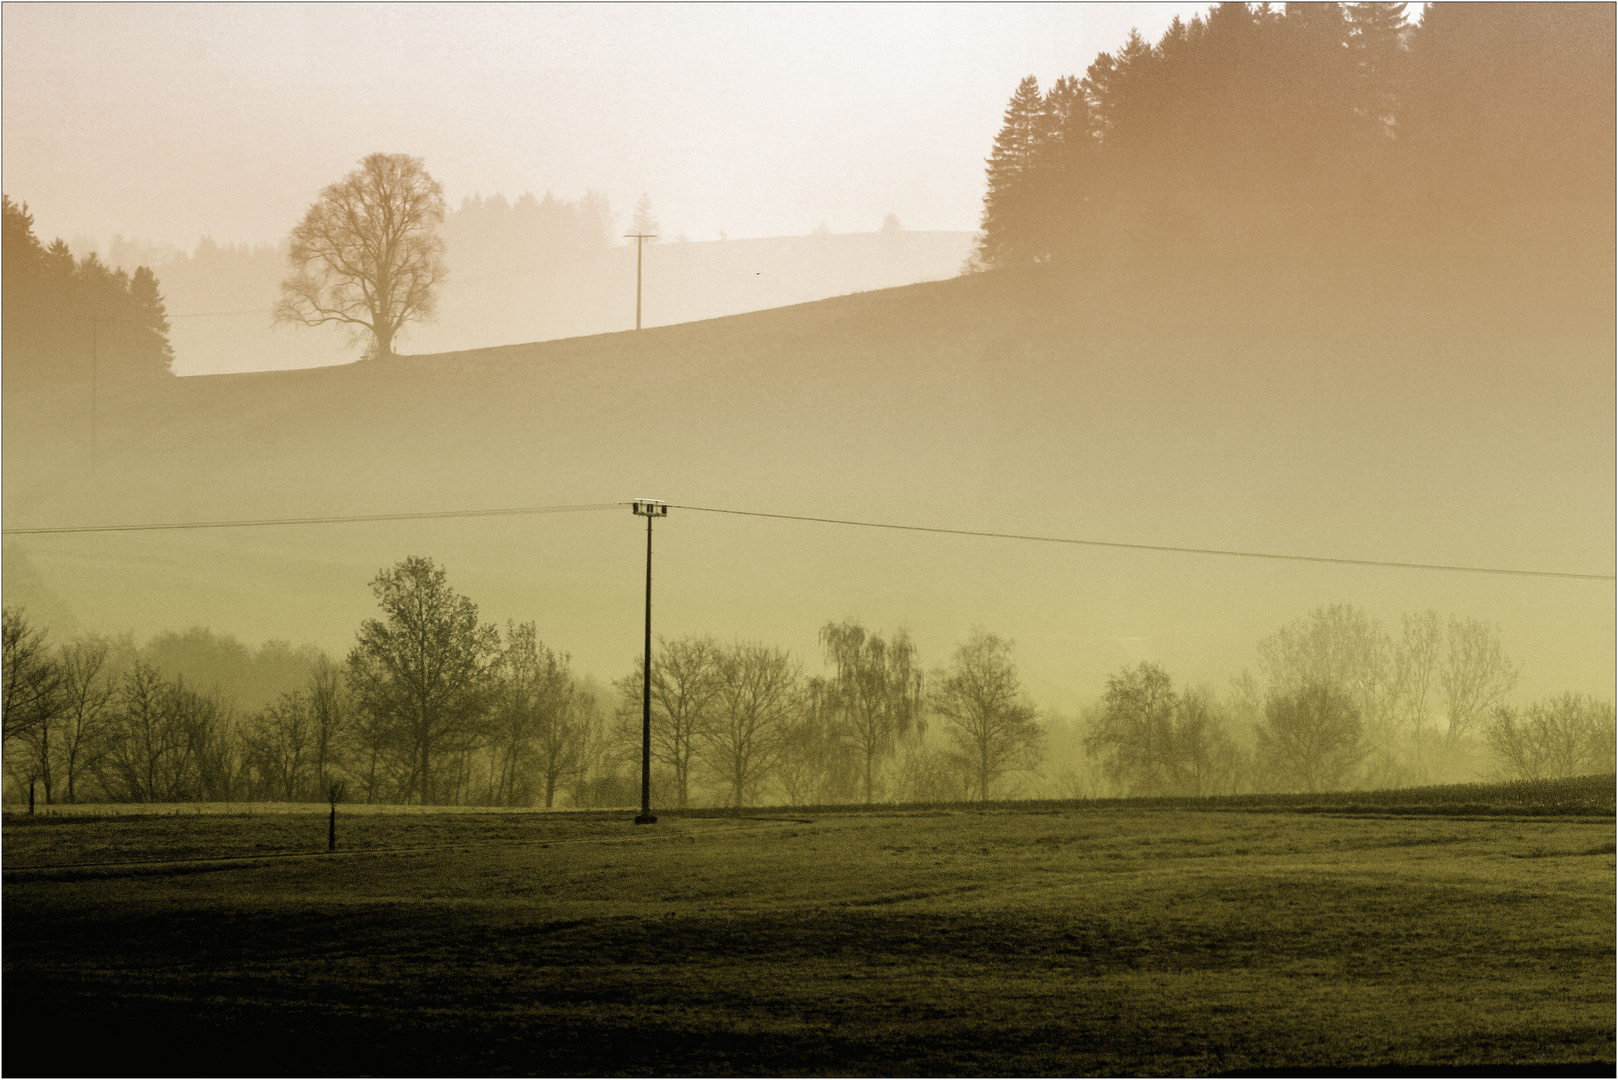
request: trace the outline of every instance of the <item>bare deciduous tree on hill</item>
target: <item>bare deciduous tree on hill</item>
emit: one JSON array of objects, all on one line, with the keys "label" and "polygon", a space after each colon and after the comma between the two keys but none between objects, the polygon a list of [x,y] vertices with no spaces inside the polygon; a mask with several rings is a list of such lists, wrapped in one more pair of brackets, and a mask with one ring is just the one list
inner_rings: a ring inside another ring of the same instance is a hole
[{"label": "bare deciduous tree on hill", "polygon": [[[582,693],[573,675],[570,655],[557,653],[536,643],[529,662],[532,673],[532,690],[534,773],[542,788],[544,806],[551,807],[562,784],[580,772],[596,725],[595,702]],[[526,624],[532,637],[533,624]]]},{"label": "bare deciduous tree on hill", "polygon": [[953,756],[968,779],[969,794],[985,802],[995,784],[1009,772],[1036,769],[1043,749],[1043,735],[1033,707],[1027,702],[1010,655],[1010,643],[994,635],[979,631],[957,650],[952,667],[934,678],[931,707],[942,717],[955,748]]},{"label": "bare deciduous tree on hill", "polygon": [[1100,715],[1085,741],[1087,752],[1102,759],[1106,776],[1132,795],[1154,796],[1170,793],[1172,784],[1173,732],[1177,701],[1168,672],[1149,662],[1143,662],[1109,677]]},{"label": "bare deciduous tree on hill", "polygon": [[409,557],[379,575],[370,583],[387,620],[366,620],[348,659],[350,685],[358,705],[391,728],[395,746],[410,765],[401,796],[405,802],[415,793],[423,805],[435,802],[434,762],[443,755],[457,752],[474,737],[487,709],[489,673],[500,646],[496,628],[478,624],[478,606],[449,587],[445,571],[425,557]]},{"label": "bare deciduous tree on hill", "polygon": [[718,662],[719,689],[714,702],[713,717],[703,748],[705,759],[719,781],[729,788],[729,804],[737,809],[750,803],[776,764],[784,729],[798,707],[799,675],[797,664],[781,649],[763,645],[738,644],[723,651]]},{"label": "bare deciduous tree on hill", "polygon": [[307,697],[300,690],[284,693],[279,701],[263,710],[247,724],[243,737],[244,747],[250,766],[275,798],[290,802],[299,800],[306,788],[305,775],[312,738],[311,712]]},{"label": "bare deciduous tree on hill", "polygon": [[93,770],[109,749],[107,734],[116,693],[116,683],[108,644],[104,640],[85,638],[72,642],[61,651],[61,734],[58,744],[66,801],[71,804],[77,800],[79,778]]},{"label": "bare deciduous tree on hill", "polygon": [[392,357],[395,337],[404,323],[433,315],[438,285],[445,275],[444,244],[436,233],[446,214],[441,186],[426,172],[421,159],[402,154],[373,153],[341,181],[327,187],[290,236],[291,275],[281,283],[282,297],[275,310],[275,321],[310,325],[341,323],[370,333],[369,356]]},{"label": "bare deciduous tree on hill", "polygon": [[1473,732],[1490,712],[1501,704],[1517,683],[1518,670],[1505,654],[1497,628],[1477,619],[1452,617],[1449,622],[1447,655],[1438,677],[1446,697],[1448,726],[1445,740],[1452,745]]},{"label": "bare deciduous tree on hill", "polygon": [[[719,690],[720,646],[710,637],[689,636],[672,642],[660,641],[658,653],[653,658],[651,688],[652,750],[655,760],[673,770],[676,807],[683,809],[689,806],[691,774],[697,750],[711,723],[711,711]],[[624,717],[631,717],[638,738],[643,689],[641,669],[645,659],[639,658],[631,675],[618,682]]]},{"label": "bare deciduous tree on hill", "polygon": [[1313,793],[1335,789],[1346,781],[1365,754],[1360,710],[1353,696],[1338,684],[1320,681],[1282,692],[1273,691],[1266,704],[1264,720],[1256,730],[1259,759],[1274,785],[1281,790],[1299,790]]},{"label": "bare deciduous tree on hill", "polygon": [[227,796],[234,763],[233,728],[230,705],[215,694],[198,692],[186,686],[182,679],[168,680],[152,665],[139,660],[125,671],[119,686],[109,748],[96,769],[99,784],[115,801],[158,802],[219,799]]},{"label": "bare deciduous tree on hill", "polygon": [[14,738],[24,735],[54,714],[61,673],[50,654],[44,631],[30,625],[20,610],[6,608],[3,615],[3,712],[4,738],[8,743]]},{"label": "bare deciduous tree on hill", "polygon": [[1438,666],[1442,634],[1442,629],[1437,612],[1430,611],[1404,615],[1403,636],[1395,661],[1395,679],[1399,709],[1403,722],[1409,726],[1415,745],[1415,776],[1418,782],[1426,778],[1424,757],[1428,703]]},{"label": "bare deciduous tree on hill", "polygon": [[1508,773],[1518,779],[1534,780],[1610,772],[1613,766],[1615,738],[1614,706],[1610,703],[1578,694],[1567,693],[1532,704],[1522,711],[1502,706],[1496,707],[1484,734]]},{"label": "bare deciduous tree on hill", "polygon": [[780,790],[791,805],[810,805],[852,801],[860,784],[859,750],[848,736],[847,726],[839,713],[832,681],[817,676],[807,680],[797,710],[783,729],[780,756],[774,775]]},{"label": "bare deciduous tree on hill", "polygon": [[873,803],[877,778],[876,773],[882,760],[892,755],[898,740],[915,727],[921,727],[922,673],[916,661],[915,649],[904,629],[885,640],[850,619],[840,624],[827,623],[819,633],[827,659],[836,670],[829,686],[831,705],[837,710],[863,761],[863,791],[866,804]]},{"label": "bare deciduous tree on hill", "polygon": [[1206,795],[1231,788],[1238,771],[1238,750],[1226,731],[1225,718],[1208,693],[1188,690],[1176,692],[1166,671],[1148,661],[1109,677],[1100,713],[1084,743],[1086,751],[1101,758],[1105,775],[1131,796]]}]

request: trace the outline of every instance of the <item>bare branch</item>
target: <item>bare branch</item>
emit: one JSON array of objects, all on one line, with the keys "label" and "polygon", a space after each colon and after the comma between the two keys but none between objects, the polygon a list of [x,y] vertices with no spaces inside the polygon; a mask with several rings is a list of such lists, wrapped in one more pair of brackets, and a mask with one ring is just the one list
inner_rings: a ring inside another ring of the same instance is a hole
[{"label": "bare branch", "polygon": [[426,173],[419,158],[378,153],[367,156],[344,180],[328,186],[291,234],[290,275],[282,284],[282,296],[274,312],[275,321],[313,326],[334,322],[364,327],[370,333],[374,355],[392,356],[394,339],[405,323],[433,315],[437,287],[445,275],[443,241],[435,234],[446,213],[441,186]]}]

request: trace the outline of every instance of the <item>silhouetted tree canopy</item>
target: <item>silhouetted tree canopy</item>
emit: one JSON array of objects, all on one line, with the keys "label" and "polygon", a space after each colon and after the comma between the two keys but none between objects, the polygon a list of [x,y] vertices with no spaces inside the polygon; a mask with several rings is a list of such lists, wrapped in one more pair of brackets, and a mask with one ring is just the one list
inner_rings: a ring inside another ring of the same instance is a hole
[{"label": "silhouetted tree canopy", "polygon": [[[991,269],[1046,261],[1176,257],[1199,249],[1217,258],[1241,247],[1312,244],[1317,257],[1341,259],[1343,241],[1430,238],[1445,229],[1487,238],[1504,203],[1556,203],[1559,213],[1610,236],[1614,167],[1614,8],[1591,4],[1428,4],[1416,26],[1407,23],[1402,3],[1237,4],[1215,3],[1204,17],[1174,21],[1155,46],[1133,31],[1120,50],[1098,56],[1081,79],[1065,76],[1043,94],[1033,77],[1022,79],[1012,97],[990,155],[977,266]],[[1512,243],[1555,245],[1530,227],[1510,233]]]},{"label": "silhouetted tree canopy", "polygon": [[371,340],[368,356],[392,357],[395,337],[405,323],[433,315],[438,285],[445,275],[443,240],[437,235],[446,213],[441,186],[426,172],[421,159],[402,154],[373,153],[341,181],[327,187],[291,234],[289,260],[293,272],[282,284],[282,298],[275,311],[276,321],[311,325],[337,323],[363,330]]},{"label": "silhouetted tree canopy", "polygon": [[496,628],[479,623],[477,605],[448,586],[446,572],[425,557],[411,557],[380,573],[370,584],[386,619],[365,621],[348,658],[348,680],[358,708],[369,715],[386,737],[388,749],[397,751],[410,770],[401,785],[405,802],[414,794],[423,805],[437,801],[442,760],[473,740],[488,713],[492,676],[501,651]]},{"label": "silhouetted tree canopy", "polygon": [[138,266],[132,276],[121,269],[108,268],[93,252],[76,261],[62,239],[45,248],[33,233],[33,219],[26,206],[3,196],[3,326],[6,379],[30,384],[112,382],[171,374],[172,352],[168,339],[169,324],[156,277],[148,267]]}]

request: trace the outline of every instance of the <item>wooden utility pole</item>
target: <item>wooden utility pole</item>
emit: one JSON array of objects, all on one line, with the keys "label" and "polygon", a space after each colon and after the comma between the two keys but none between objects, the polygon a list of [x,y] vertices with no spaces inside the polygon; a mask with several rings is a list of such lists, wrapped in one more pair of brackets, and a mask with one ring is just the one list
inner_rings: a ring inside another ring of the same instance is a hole
[{"label": "wooden utility pole", "polygon": [[650,792],[651,758],[651,693],[650,682],[652,671],[651,626],[652,550],[652,525],[654,517],[667,517],[668,505],[658,500],[638,499],[630,504],[635,515],[647,517],[647,547],[644,640],[643,679],[642,785],[641,813],[635,820],[636,824],[655,824],[658,819],[651,813]]},{"label": "wooden utility pole", "polygon": [[629,238],[635,238],[637,242],[637,276],[636,299],[636,317],[635,328],[638,332],[641,328],[642,274],[643,245],[647,239],[656,239],[659,234],[637,234],[624,234]]}]

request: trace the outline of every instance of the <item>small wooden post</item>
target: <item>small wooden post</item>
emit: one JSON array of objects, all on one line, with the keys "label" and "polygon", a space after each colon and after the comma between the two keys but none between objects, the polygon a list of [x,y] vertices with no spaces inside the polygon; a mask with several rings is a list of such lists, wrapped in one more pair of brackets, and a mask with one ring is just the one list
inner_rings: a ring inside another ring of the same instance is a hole
[{"label": "small wooden post", "polygon": [[328,852],[334,852],[336,848],[336,803],[340,793],[341,785],[334,782],[329,788],[330,808],[328,839]]}]

